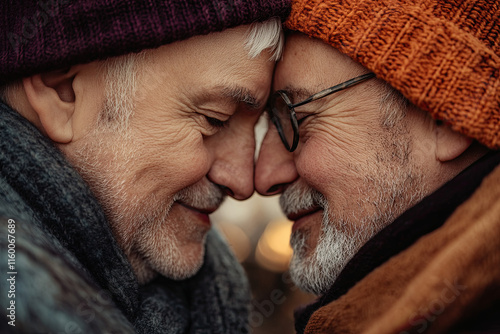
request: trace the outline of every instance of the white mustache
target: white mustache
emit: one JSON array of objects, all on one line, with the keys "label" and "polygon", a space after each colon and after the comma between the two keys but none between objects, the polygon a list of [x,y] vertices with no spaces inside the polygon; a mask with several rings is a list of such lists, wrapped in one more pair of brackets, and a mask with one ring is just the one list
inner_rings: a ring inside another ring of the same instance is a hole
[{"label": "white mustache", "polygon": [[318,206],[324,208],[327,206],[327,201],[323,194],[305,184],[300,182],[296,182],[287,188],[282,194],[280,198],[280,203],[283,213],[287,215],[295,213],[309,209]]}]

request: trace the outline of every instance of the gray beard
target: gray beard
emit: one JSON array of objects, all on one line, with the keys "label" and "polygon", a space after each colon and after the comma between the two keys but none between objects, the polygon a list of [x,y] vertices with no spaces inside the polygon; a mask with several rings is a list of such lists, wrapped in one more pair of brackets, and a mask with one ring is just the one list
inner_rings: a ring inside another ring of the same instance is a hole
[{"label": "gray beard", "polygon": [[372,169],[365,170],[364,183],[368,190],[359,190],[358,201],[352,206],[359,208],[368,206],[373,208],[371,214],[349,211],[338,212],[339,208],[331,208],[325,197],[317,191],[302,183],[298,182],[287,188],[280,199],[281,206],[285,214],[296,212],[316,206],[324,208],[319,239],[315,248],[310,250],[307,241],[310,236],[307,228],[300,229],[292,233],[291,242],[293,253],[290,265],[290,273],[293,280],[298,287],[307,292],[319,295],[326,293],[336,280],[346,265],[366,242],[386,226],[390,224],[402,213],[421,199],[426,192],[422,172],[411,165],[393,167],[380,165]]},{"label": "gray beard", "polygon": [[[290,273],[293,280],[298,287],[307,292],[319,295],[326,293],[336,280],[344,268],[364,243],[372,237],[379,228],[340,229],[336,227],[336,223],[331,222],[327,213],[329,208],[325,207],[321,229],[321,234],[316,248],[311,255],[307,255],[308,247],[306,241],[309,236],[308,231],[296,231],[292,234],[291,241],[291,245],[294,251],[290,265]],[[350,225],[344,222],[339,225],[346,227]]]}]

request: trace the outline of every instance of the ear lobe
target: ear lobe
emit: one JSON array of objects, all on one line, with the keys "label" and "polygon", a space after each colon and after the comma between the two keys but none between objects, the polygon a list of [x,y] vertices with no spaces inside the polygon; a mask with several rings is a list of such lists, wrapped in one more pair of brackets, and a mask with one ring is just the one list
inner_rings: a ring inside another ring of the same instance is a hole
[{"label": "ear lobe", "polygon": [[472,144],[473,140],[451,129],[451,127],[445,123],[439,122],[436,127],[436,157],[438,161],[444,162],[453,160],[458,157],[468,149],[471,144]]},{"label": "ear lobe", "polygon": [[75,95],[72,84],[75,74],[67,71],[56,71],[52,72],[39,74],[23,79],[23,84],[27,98],[32,108],[39,118],[42,128],[41,130],[53,141],[61,144],[68,143],[73,139],[73,132],[72,119],[75,108]]}]

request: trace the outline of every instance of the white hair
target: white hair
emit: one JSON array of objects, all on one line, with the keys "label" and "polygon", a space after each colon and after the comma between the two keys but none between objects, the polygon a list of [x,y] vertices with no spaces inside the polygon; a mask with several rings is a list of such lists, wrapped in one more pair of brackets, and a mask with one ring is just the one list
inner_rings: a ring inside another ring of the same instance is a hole
[{"label": "white hair", "polygon": [[406,113],[410,103],[409,100],[404,97],[402,93],[395,89],[387,83],[383,83],[382,87],[380,89],[380,101],[379,99],[381,113],[382,117],[382,125],[386,128],[392,128],[400,121],[406,116]]},{"label": "white hair", "polygon": [[15,81],[7,84],[3,86],[0,86],[0,100],[9,105],[12,107],[14,107],[12,104],[13,95],[14,95],[16,91],[22,87],[22,82],[21,80],[17,80]]},{"label": "white hair", "polygon": [[269,50],[271,54],[270,60],[277,61],[281,58],[284,47],[284,35],[280,18],[273,18],[263,22],[257,22],[252,24],[248,33],[245,47],[249,53],[250,58],[254,58],[260,55],[265,50]]},{"label": "white hair", "polygon": [[118,131],[126,129],[130,118],[133,113],[134,105],[133,100],[137,87],[137,75],[138,77],[137,63],[144,57],[144,53],[136,54],[133,53],[108,59],[103,64],[105,75],[105,98],[102,110],[98,115],[97,126],[111,128]]}]

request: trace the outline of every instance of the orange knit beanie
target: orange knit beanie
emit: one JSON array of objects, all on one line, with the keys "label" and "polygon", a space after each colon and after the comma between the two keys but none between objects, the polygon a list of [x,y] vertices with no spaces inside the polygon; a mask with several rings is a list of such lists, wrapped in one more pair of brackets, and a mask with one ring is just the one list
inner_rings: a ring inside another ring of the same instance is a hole
[{"label": "orange knit beanie", "polygon": [[397,0],[293,0],[291,15],[286,23],[287,28],[301,32],[324,41],[369,69],[402,93],[414,104],[427,111],[435,118],[450,123],[453,129],[473,138],[493,149],[500,149],[500,0],[421,0],[417,1]]}]

